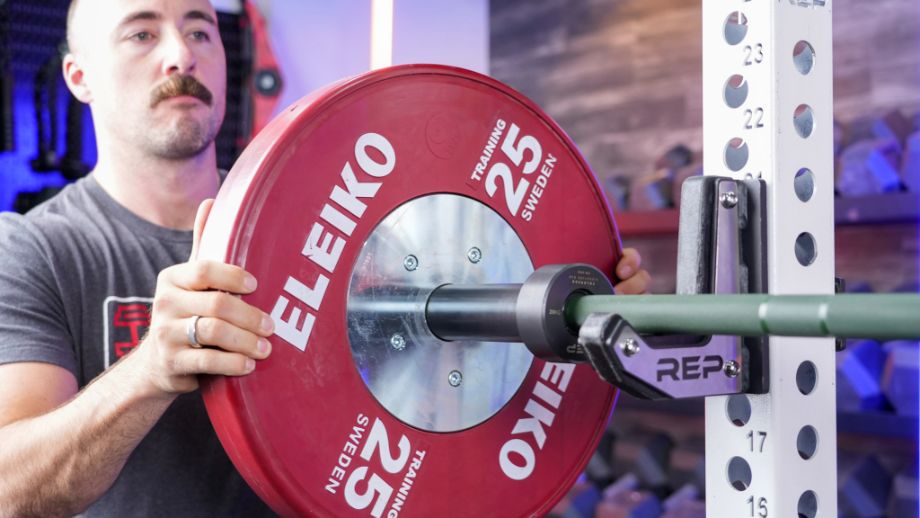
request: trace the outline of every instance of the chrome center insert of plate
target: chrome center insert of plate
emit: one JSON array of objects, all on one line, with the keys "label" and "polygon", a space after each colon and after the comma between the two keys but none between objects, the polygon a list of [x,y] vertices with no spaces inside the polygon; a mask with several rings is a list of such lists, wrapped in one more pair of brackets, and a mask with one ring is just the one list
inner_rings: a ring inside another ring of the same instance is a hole
[{"label": "chrome center insert of plate", "polygon": [[430,292],[443,284],[522,283],[533,270],[533,265],[523,244],[509,224],[491,208],[473,199],[451,194],[434,194],[408,201],[389,214],[372,232],[357,259],[351,277],[347,304],[348,334],[355,365],[371,393],[393,416],[414,427],[432,432],[452,432],[474,427],[497,413],[515,394],[529,370],[533,356],[522,344],[479,342],[445,342],[432,335],[424,320],[425,303]]}]

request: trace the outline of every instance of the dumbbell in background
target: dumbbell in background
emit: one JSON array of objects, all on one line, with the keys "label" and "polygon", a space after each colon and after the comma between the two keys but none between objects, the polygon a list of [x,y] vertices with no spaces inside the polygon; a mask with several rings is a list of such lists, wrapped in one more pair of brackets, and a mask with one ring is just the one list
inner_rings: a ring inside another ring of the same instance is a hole
[{"label": "dumbbell in background", "polygon": [[690,177],[702,175],[702,154],[692,150],[684,144],[677,144],[666,151],[655,161],[650,172],[635,178],[630,178],[616,173],[605,181],[605,189],[616,213],[626,210],[639,211],[659,210],[678,207],[680,202],[680,191],[683,181]]},{"label": "dumbbell in background", "polygon": [[704,491],[705,487],[705,468],[701,416],[676,416],[650,412],[622,412],[622,416],[614,417],[581,479],[549,515],[559,518],[647,518],[656,517],[679,518],[705,517]]},{"label": "dumbbell in background", "polygon": [[[868,435],[851,438],[844,436],[839,440],[838,472],[839,508],[842,516],[865,517],[918,517],[917,444],[916,440],[918,412],[918,385],[920,381],[920,344],[915,341],[895,341],[883,343],[872,340],[848,341],[846,350],[837,355],[837,406],[840,420],[855,417],[866,423],[876,423],[877,427],[907,428],[887,431],[892,437],[886,437],[886,432],[880,429],[876,437]],[[914,290],[914,285],[904,288]]]},{"label": "dumbbell in background", "polygon": [[842,451],[839,457],[838,499],[840,516],[859,518],[916,518],[918,514],[918,468],[916,452],[912,455],[902,455],[892,452],[884,454],[870,454]]},{"label": "dumbbell in background", "polygon": [[920,380],[920,345],[915,341],[891,341],[883,344],[873,340],[850,340],[845,351],[838,353],[837,360],[837,406],[839,412],[863,412],[868,411],[887,412],[914,419],[918,417],[918,384]]},{"label": "dumbbell in background", "polygon": [[835,123],[834,146],[837,155],[836,170],[836,191],[841,196],[852,197],[906,190],[920,194],[920,129],[917,122],[918,117],[908,118],[899,110],[893,110],[883,115],[857,119],[846,125]]},{"label": "dumbbell in background", "polygon": [[[846,124],[834,123],[835,192],[842,197],[856,197],[877,194],[906,191],[920,194],[920,112],[913,117],[906,117],[901,110],[892,110],[882,115],[859,118]],[[679,207],[681,185],[686,178],[702,174],[702,153],[693,151],[686,144],[677,144],[665,151],[650,167],[650,171],[634,178],[615,172],[605,180],[605,188],[615,211],[648,211]]]}]

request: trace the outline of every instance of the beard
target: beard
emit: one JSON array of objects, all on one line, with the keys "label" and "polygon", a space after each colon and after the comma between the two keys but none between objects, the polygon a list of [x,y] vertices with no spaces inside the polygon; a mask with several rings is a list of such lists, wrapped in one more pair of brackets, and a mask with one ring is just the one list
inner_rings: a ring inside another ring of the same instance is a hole
[{"label": "beard", "polygon": [[182,113],[165,125],[148,127],[139,136],[147,151],[151,154],[160,158],[171,160],[185,160],[199,155],[205,151],[214,141],[220,127],[215,113],[203,121],[187,113]]}]

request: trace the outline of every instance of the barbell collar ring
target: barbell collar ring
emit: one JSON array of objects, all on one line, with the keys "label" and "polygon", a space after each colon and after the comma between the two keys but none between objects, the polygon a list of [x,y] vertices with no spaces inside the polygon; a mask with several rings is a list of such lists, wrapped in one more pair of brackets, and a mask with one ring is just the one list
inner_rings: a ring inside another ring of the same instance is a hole
[{"label": "barbell collar ring", "polygon": [[578,327],[572,326],[567,317],[566,306],[575,298],[592,295],[613,295],[614,291],[612,284],[600,270],[588,264],[571,264],[567,265],[550,265],[539,268],[522,284],[517,303],[517,324],[522,341],[535,356],[548,361],[578,363],[587,361],[583,348],[578,343]]}]

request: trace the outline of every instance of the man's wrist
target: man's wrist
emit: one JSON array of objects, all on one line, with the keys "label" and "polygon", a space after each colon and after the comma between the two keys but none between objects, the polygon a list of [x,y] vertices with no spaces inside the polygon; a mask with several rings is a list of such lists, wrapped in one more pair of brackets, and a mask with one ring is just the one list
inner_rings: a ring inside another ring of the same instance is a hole
[{"label": "man's wrist", "polygon": [[119,399],[126,396],[128,400],[160,400],[169,403],[177,397],[178,393],[167,391],[158,383],[155,376],[151,371],[142,351],[137,350],[144,344],[142,343],[110,368],[106,390],[115,390],[120,394],[113,394],[114,398]]}]

